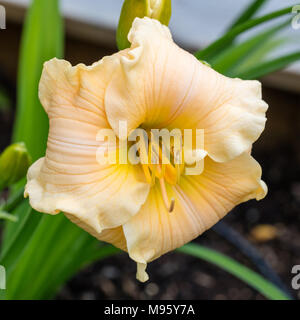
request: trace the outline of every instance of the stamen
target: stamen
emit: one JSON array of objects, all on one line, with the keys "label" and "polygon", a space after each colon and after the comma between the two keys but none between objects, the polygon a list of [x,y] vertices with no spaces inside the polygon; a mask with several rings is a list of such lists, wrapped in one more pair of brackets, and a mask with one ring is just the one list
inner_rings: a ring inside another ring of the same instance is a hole
[{"label": "stamen", "polygon": [[164,177],[162,173],[162,167],[159,163],[159,165],[153,165],[155,168],[155,172],[158,179],[162,179]]},{"label": "stamen", "polygon": [[159,178],[160,184],[162,195],[163,200],[166,208],[170,213],[174,210],[175,204],[175,199],[173,198],[172,197],[170,202],[167,193],[165,182],[163,178],[161,178],[160,180]]},{"label": "stamen", "polygon": [[176,183],[178,184],[180,182],[181,172],[181,165],[179,164],[175,164],[176,172]]},{"label": "stamen", "polygon": [[152,184],[152,177],[149,170],[149,166],[144,164],[142,164],[142,166],[146,179],[149,184]]},{"label": "stamen", "polygon": [[171,198],[171,201],[169,211],[170,213],[174,211],[175,205],[175,199],[173,198]]},{"label": "stamen", "polygon": [[165,175],[166,169],[166,165],[165,164],[161,164],[161,177],[162,179]]},{"label": "stamen", "polygon": [[144,134],[140,141],[141,145],[140,152],[140,157],[142,165],[143,170],[147,181],[149,184],[152,184],[152,179],[149,166],[149,147],[148,140],[147,136],[144,136]]},{"label": "stamen", "polygon": [[155,184],[156,173],[155,166],[152,167],[151,176],[151,186],[154,186]]}]

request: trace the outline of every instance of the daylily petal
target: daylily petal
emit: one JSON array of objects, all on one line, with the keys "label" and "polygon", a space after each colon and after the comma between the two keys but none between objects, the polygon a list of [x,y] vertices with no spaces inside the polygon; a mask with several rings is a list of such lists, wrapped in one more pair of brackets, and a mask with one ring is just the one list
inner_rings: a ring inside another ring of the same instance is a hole
[{"label": "daylily petal", "polygon": [[[157,258],[167,252],[179,247],[195,238],[219,221],[236,205],[253,198],[260,199],[266,195],[266,186],[261,180],[261,169],[259,165],[247,152],[226,163],[218,163],[208,158],[205,159],[205,169],[201,176],[184,176],[179,186],[168,188],[169,196],[175,198],[175,210],[171,213],[166,210],[159,188],[155,187],[151,189],[147,202],[143,206],[139,213],[123,226],[124,234],[126,238],[129,255],[138,263],[145,264]],[[146,277],[140,265],[138,278]]]},{"label": "daylily petal", "polygon": [[50,126],[46,157],[37,161],[30,169],[28,173],[28,182],[26,186],[25,195],[29,195],[32,207],[41,212],[55,214],[61,211],[74,215],[90,227],[97,235],[107,228],[114,228],[121,225],[138,212],[141,206],[145,201],[149,191],[149,186],[145,181],[144,174],[139,166],[123,165],[102,165],[98,163],[96,157],[98,148],[109,142],[98,142],[96,138],[100,129],[110,128],[104,109],[104,97],[105,87],[111,76],[117,62],[114,55],[101,61],[90,67],[80,65],[73,67],[66,61],[54,59],[45,64],[40,84],[40,99],[50,119]]},{"label": "daylily petal", "polygon": [[76,224],[84,230],[99,240],[102,241],[112,244],[116,247],[124,251],[127,251],[127,246],[126,241],[122,227],[118,227],[104,230],[100,233],[94,231],[96,230],[93,228],[87,223],[83,220],[78,218],[76,215],[72,215],[68,213],[65,213],[66,217]]},{"label": "daylily petal", "polygon": [[116,70],[112,79],[108,86],[105,97],[105,106],[109,122],[118,135],[119,120],[128,122],[128,132],[139,126],[146,128],[155,128],[204,129],[205,135],[205,149],[215,161],[222,162],[232,159],[249,149],[254,141],[259,137],[265,126],[267,105],[261,98],[261,84],[257,81],[245,81],[238,79],[230,79],[218,73],[211,68],[198,61],[194,56],[179,48],[173,41],[168,28],[162,25],[158,21],[147,18],[140,19],[136,17],[129,35],[129,39],[132,45],[130,49],[124,51],[120,56],[120,66]]}]

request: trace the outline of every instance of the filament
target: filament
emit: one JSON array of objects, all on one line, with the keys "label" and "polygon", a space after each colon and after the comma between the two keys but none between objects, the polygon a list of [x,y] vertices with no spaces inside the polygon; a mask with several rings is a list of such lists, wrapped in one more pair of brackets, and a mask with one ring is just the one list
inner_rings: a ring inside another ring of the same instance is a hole
[{"label": "filament", "polygon": [[161,178],[159,179],[161,190],[162,196],[164,203],[165,206],[168,211],[171,212],[174,210],[175,204],[175,199],[173,198],[172,197],[170,201],[167,194],[167,192],[165,182],[163,178]]},{"label": "filament", "polygon": [[149,184],[152,184],[152,179],[153,179],[150,173],[149,166],[144,164],[142,164],[142,168],[144,172],[146,179]]},{"label": "filament", "polygon": [[175,164],[176,172],[176,183],[178,184],[180,182],[181,172],[181,165],[179,164]]}]

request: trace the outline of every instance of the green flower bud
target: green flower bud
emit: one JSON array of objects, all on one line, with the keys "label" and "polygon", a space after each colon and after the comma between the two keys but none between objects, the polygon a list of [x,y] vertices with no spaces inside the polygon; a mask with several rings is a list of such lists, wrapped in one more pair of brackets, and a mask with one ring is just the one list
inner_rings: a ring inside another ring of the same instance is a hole
[{"label": "green flower bud", "polygon": [[15,143],[6,148],[0,157],[0,190],[9,186],[17,182],[23,178],[26,174],[29,167],[31,163],[31,158],[28,152],[24,143]]},{"label": "green flower bud", "polygon": [[133,21],[136,17],[142,18],[146,16],[155,19],[159,20],[163,25],[168,25],[171,17],[171,0],[125,0],[122,9],[119,21],[117,32],[117,44],[120,51],[129,47],[131,47],[127,37],[132,25]]},{"label": "green flower bud", "polygon": [[149,0],[149,17],[155,19],[159,20],[162,24],[167,25],[168,25],[171,17],[171,0]]}]

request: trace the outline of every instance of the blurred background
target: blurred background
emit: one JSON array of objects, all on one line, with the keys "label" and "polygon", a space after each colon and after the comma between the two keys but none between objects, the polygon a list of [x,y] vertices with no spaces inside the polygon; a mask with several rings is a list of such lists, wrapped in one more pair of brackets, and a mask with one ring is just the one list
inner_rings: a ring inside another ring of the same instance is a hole
[{"label": "blurred background", "polygon": [[[300,141],[299,137],[300,123],[300,63],[295,63],[287,69],[274,73],[263,78],[263,95],[269,106],[267,127],[261,138],[254,146],[253,154],[263,167],[263,177],[269,188],[269,195],[261,202],[251,201],[234,209],[224,220],[228,228],[225,242],[222,226],[208,231],[195,241],[222,252],[256,270],[259,266],[259,262],[249,259],[246,254],[230,241],[237,230],[240,243],[245,239],[254,245],[270,266],[281,278],[284,286],[294,298],[300,299],[300,292],[291,288],[291,270],[294,265],[300,265]],[[136,266],[125,254],[106,259],[85,269],[67,283],[57,296],[58,299],[232,299],[265,299],[261,295],[239,280],[220,269],[200,260],[174,252],[166,255],[149,265],[150,282],[143,284],[137,282],[133,276]],[[115,32],[123,0],[106,1],[102,0],[62,0],[62,8],[66,21],[66,41],[65,58],[73,64],[81,63],[90,64],[116,51]],[[248,0],[205,1],[193,0],[173,0],[173,13],[170,26],[176,42],[189,51],[195,51],[207,45],[221,35],[232,21],[249,2]],[[0,54],[0,151],[10,143],[16,99],[16,84],[20,41],[23,20],[29,1],[25,0],[0,1],[6,8],[7,21],[5,30],[0,30],[1,47]],[[300,29],[296,30],[290,26],[279,35],[283,39],[289,39],[288,43],[277,48],[279,54],[293,51],[300,50]],[[295,4],[295,1],[271,0],[262,8],[261,14]]]}]

